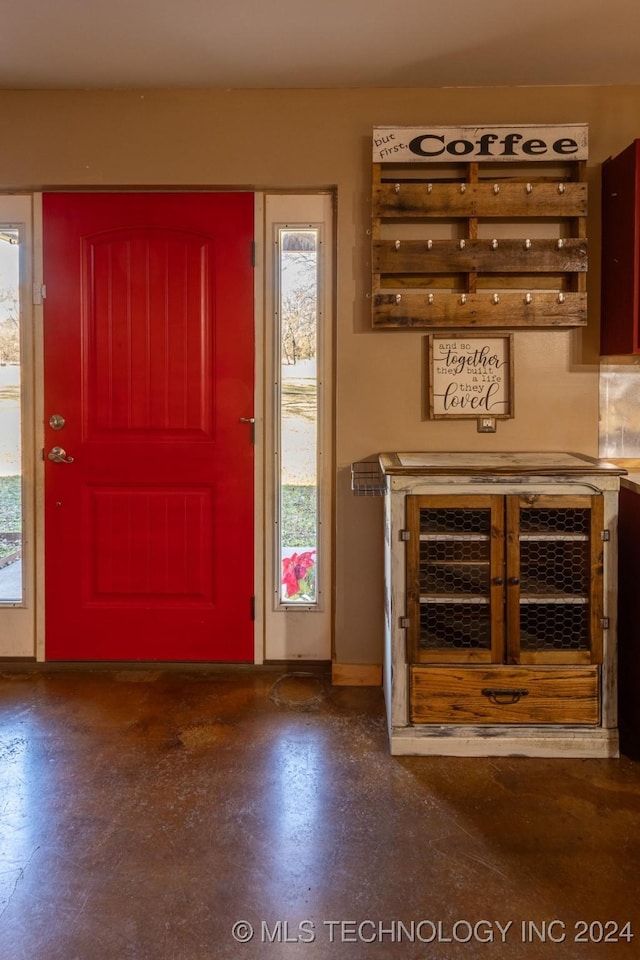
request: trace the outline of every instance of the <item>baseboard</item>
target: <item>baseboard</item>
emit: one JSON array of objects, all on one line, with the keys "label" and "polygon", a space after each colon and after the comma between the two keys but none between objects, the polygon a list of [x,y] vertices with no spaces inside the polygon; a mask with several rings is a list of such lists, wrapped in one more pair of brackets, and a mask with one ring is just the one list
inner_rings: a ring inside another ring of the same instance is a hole
[{"label": "baseboard", "polygon": [[382,668],[381,664],[348,664],[333,662],[332,667],[332,685],[353,686],[382,686]]}]

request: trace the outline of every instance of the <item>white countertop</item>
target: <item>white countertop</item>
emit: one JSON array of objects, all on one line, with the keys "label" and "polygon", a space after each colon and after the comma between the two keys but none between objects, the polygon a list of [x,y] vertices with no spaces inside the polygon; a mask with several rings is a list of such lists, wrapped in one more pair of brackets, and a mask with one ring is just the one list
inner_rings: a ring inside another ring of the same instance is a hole
[{"label": "white countertop", "polygon": [[597,460],[585,455],[567,452],[546,452],[430,451],[412,451],[414,452],[381,453],[379,459],[384,474],[408,475],[497,473],[504,474],[524,474],[583,475],[604,474],[619,475],[625,473],[625,469],[607,461]]}]

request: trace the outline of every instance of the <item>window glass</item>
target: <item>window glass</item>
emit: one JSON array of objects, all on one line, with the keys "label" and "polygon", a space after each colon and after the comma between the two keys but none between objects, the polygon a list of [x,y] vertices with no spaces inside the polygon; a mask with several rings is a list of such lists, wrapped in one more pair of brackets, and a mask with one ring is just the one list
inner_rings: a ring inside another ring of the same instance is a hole
[{"label": "window glass", "polygon": [[16,602],[22,599],[22,524],[21,379],[19,277],[19,235],[17,229],[0,224],[0,602]]},{"label": "window glass", "polygon": [[318,424],[319,420],[318,351],[320,317],[319,274],[321,245],[319,228],[288,225],[277,229],[277,340],[279,381],[277,388],[278,445],[276,486],[278,490],[277,553],[280,581],[279,604],[298,606],[315,605],[318,599],[319,541],[319,462]]}]

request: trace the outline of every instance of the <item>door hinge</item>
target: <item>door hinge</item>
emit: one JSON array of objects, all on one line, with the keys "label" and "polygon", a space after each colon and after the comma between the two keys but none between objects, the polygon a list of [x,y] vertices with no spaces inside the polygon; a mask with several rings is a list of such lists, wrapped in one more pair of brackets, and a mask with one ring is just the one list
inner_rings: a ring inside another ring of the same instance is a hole
[{"label": "door hinge", "polygon": [[605,630],[609,629],[610,625],[610,619],[607,617],[605,617],[600,620],[600,624],[603,630]]},{"label": "door hinge", "polygon": [[42,305],[43,301],[46,297],[46,285],[38,282],[34,282],[32,286],[32,301],[33,305]]},{"label": "door hinge", "polygon": [[254,594],[250,599],[250,619],[255,622],[256,616],[256,598]]},{"label": "door hinge", "polygon": [[404,616],[399,618],[399,625],[401,629],[405,629],[409,628],[410,624],[410,620],[408,617]]},{"label": "door hinge", "polygon": [[606,542],[610,541],[610,531],[607,529],[601,532],[601,540]]},{"label": "door hinge", "polygon": [[402,541],[410,541],[411,537],[411,532],[407,529],[403,529],[399,531],[399,539]]},{"label": "door hinge", "polygon": [[254,239],[251,243],[251,254],[250,252],[251,260],[251,265],[254,269],[256,265],[256,242]]}]

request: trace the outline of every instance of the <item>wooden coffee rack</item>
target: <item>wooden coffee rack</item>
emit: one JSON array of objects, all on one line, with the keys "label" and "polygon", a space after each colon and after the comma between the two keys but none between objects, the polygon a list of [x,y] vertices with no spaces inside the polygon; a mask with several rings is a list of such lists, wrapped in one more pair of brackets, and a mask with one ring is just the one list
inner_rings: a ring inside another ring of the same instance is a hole
[{"label": "wooden coffee rack", "polygon": [[587,203],[586,160],[509,164],[455,161],[444,165],[373,163],[372,231],[372,318],[373,328],[507,328],[584,326],[587,321],[587,250],[586,227]]}]

